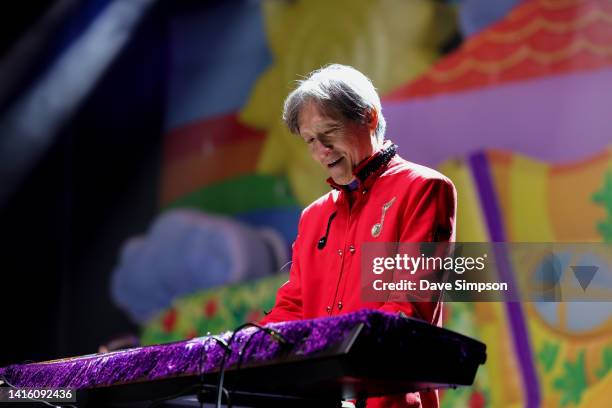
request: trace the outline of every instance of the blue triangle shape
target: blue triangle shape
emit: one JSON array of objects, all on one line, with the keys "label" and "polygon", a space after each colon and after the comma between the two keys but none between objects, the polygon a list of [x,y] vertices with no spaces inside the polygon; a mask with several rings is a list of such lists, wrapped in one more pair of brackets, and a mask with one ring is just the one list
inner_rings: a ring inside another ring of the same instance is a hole
[{"label": "blue triangle shape", "polygon": [[590,284],[595,275],[599,268],[600,267],[594,266],[570,266],[573,271],[576,278],[584,292]]}]

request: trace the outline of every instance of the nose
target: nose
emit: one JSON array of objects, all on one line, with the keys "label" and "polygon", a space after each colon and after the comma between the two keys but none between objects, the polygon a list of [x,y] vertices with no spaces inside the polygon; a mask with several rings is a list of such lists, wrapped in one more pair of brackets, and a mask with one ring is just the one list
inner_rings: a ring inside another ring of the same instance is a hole
[{"label": "nose", "polygon": [[332,150],[332,146],[317,139],[316,138],[312,145],[313,151],[313,153],[317,159],[321,160],[325,158]]}]

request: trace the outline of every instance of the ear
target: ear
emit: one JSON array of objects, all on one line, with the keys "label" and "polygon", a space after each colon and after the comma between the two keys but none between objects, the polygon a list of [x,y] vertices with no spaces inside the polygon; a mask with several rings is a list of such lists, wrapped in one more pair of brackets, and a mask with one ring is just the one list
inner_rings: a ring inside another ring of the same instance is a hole
[{"label": "ear", "polygon": [[373,108],[369,110],[367,120],[368,127],[371,131],[375,131],[378,124],[378,114],[377,110]]}]

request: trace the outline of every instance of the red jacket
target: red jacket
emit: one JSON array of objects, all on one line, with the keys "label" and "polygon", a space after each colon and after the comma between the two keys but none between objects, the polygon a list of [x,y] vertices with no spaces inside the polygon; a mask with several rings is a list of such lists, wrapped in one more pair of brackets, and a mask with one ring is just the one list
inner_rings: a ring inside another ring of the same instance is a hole
[{"label": "red jacket", "polygon": [[[451,181],[436,171],[404,160],[395,154],[396,146],[388,142],[385,147],[361,164],[354,173],[359,182],[358,188],[350,192],[328,180],[334,189],[305,208],[299,221],[298,234],[293,246],[292,264],[289,281],[279,288],[275,306],[261,323],[266,323],[337,315],[365,308],[377,309],[390,312],[401,312],[441,326],[441,303],[365,302],[360,299],[360,245],[365,242],[413,242],[454,241],[455,232],[456,191]],[[368,399],[367,407],[399,407],[418,406],[419,395],[423,407],[438,407],[438,401],[436,392],[424,392],[393,397]],[[381,222],[384,204],[388,207]],[[383,224],[377,234],[375,224]],[[325,245],[319,244],[325,236]]]}]

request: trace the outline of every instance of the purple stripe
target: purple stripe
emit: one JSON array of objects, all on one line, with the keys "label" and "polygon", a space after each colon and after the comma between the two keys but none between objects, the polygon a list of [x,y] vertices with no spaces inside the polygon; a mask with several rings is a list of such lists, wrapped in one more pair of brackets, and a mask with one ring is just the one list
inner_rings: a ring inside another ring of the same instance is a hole
[{"label": "purple stripe", "polygon": [[[522,379],[527,396],[527,407],[539,407],[541,401],[539,382],[534,364],[524,316],[520,303],[507,301],[505,305],[511,327],[513,343],[523,375]],[[488,228],[491,242],[507,242],[502,221],[502,214],[498,205],[488,164],[484,153],[477,153],[470,156],[469,162],[478,191]],[[506,252],[500,247],[495,252],[496,263],[500,278],[508,282],[510,293],[515,293],[516,289],[511,264]]]}]

